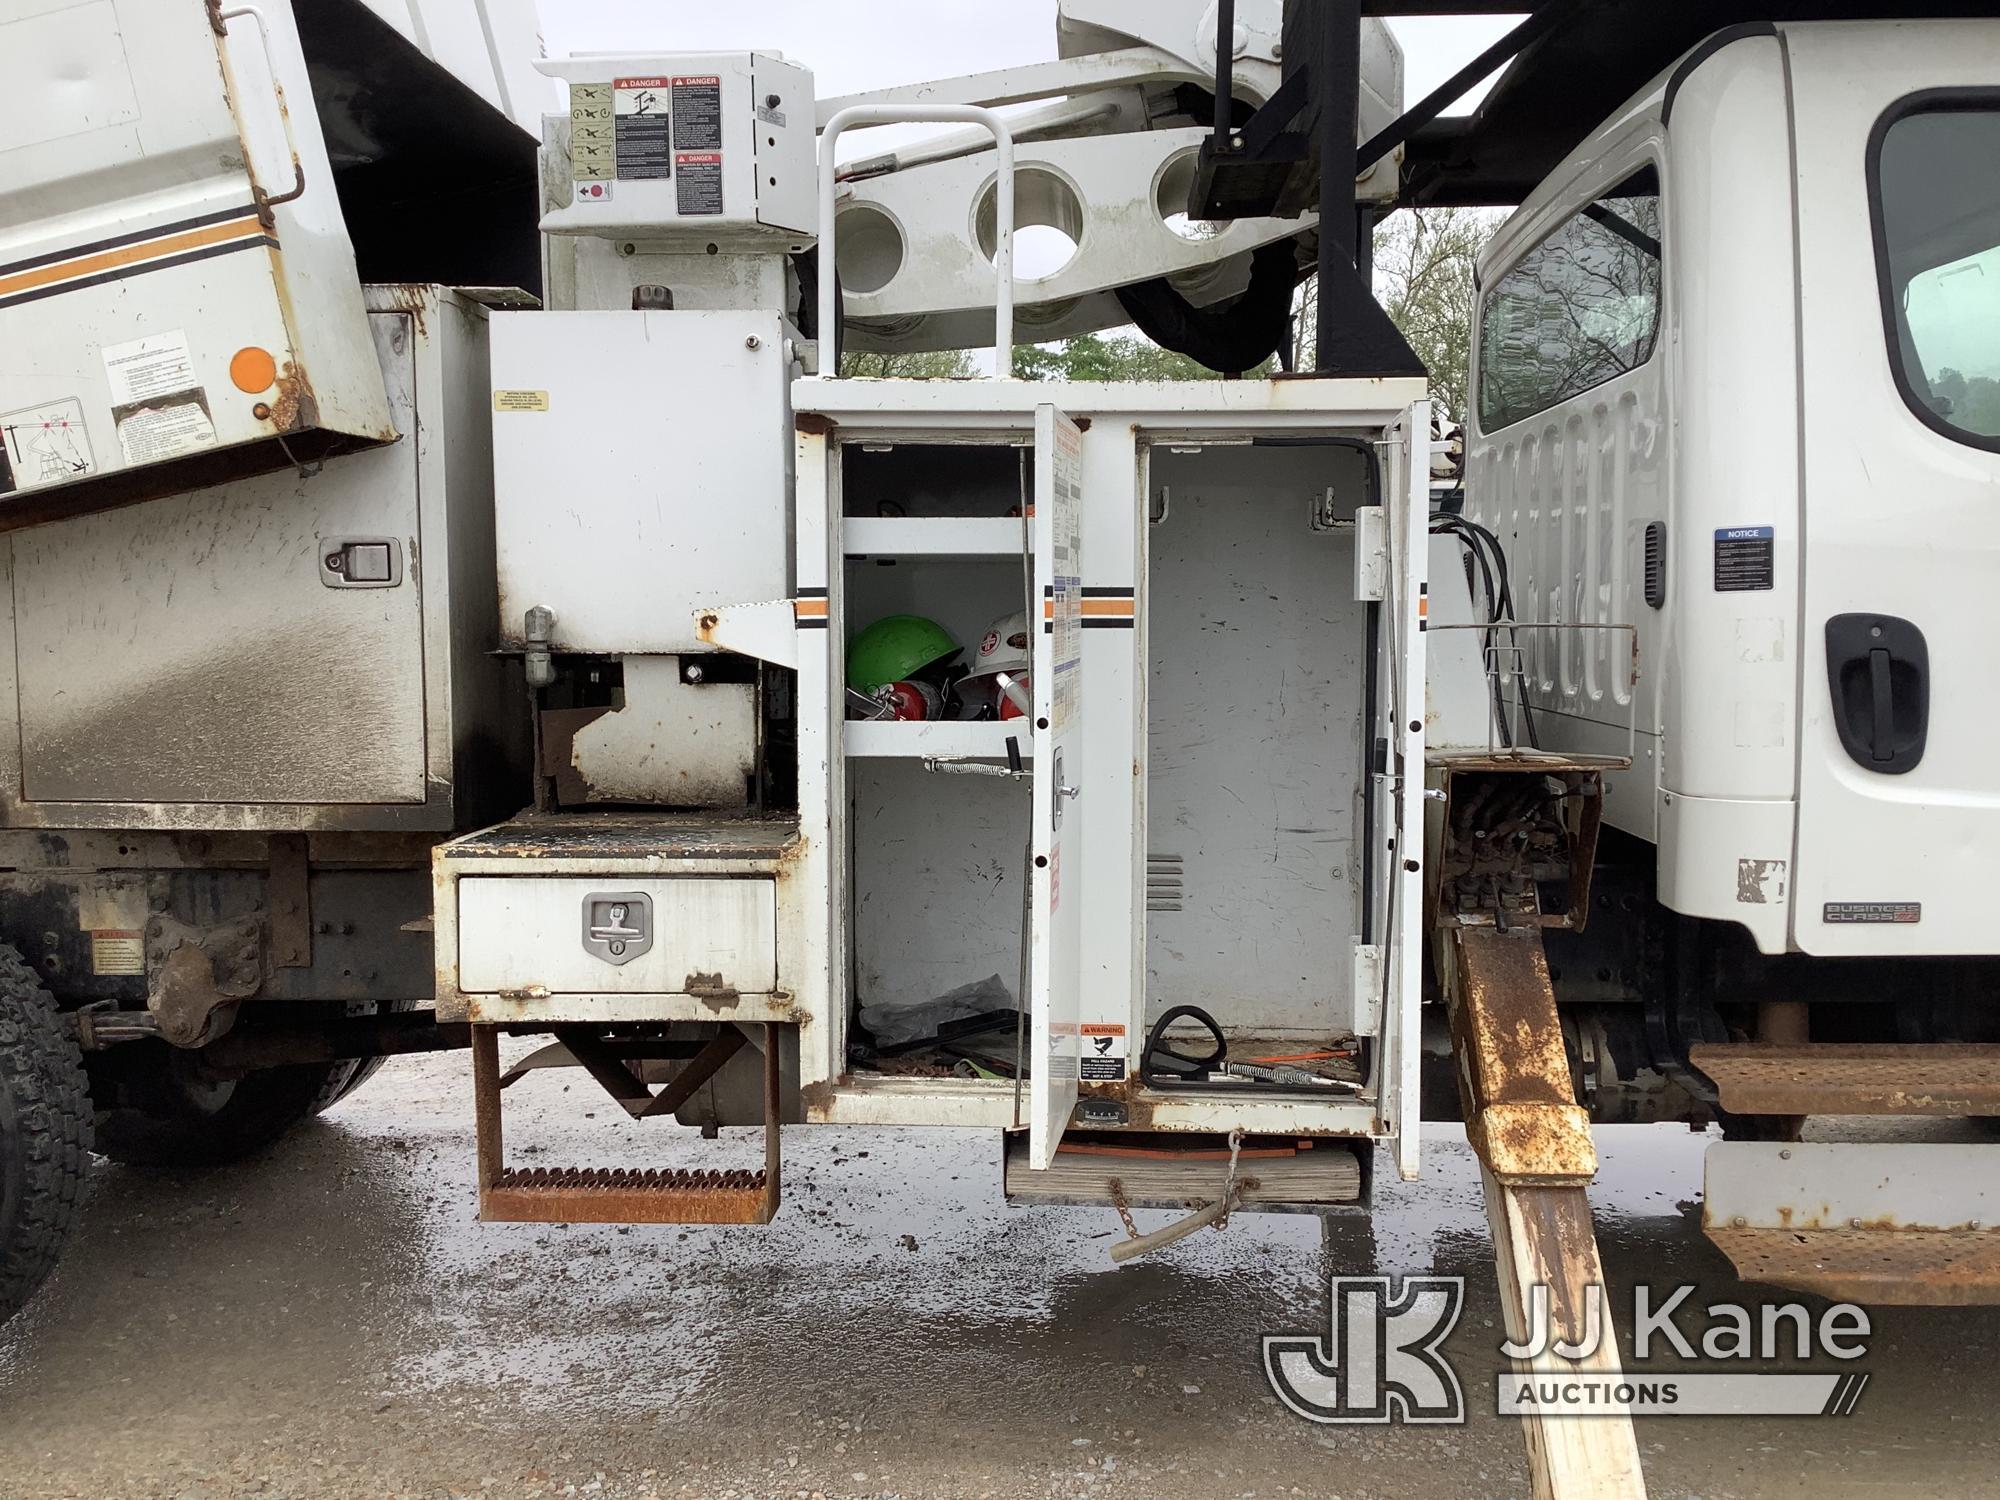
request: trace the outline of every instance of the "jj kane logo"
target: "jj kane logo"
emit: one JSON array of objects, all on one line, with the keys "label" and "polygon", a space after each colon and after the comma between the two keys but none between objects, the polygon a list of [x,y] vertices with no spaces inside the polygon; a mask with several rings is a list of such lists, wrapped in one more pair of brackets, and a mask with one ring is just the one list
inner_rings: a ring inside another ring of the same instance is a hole
[{"label": "jj kane logo", "polygon": [[[1815,1313],[1804,1304],[1690,1306],[1696,1288],[1682,1285],[1660,1299],[1645,1285],[1633,1291],[1630,1359],[1621,1359],[1603,1287],[1588,1287],[1578,1306],[1558,1306],[1548,1286],[1532,1286],[1521,1336],[1500,1341],[1496,1352],[1511,1368],[1495,1371],[1495,1410],[1503,1416],[1543,1411],[1568,1415],[1848,1415],[1854,1410],[1870,1378],[1865,1371],[1755,1368],[1783,1362],[1852,1361],[1863,1356],[1870,1325],[1866,1311],[1853,1304],[1837,1304]],[[1465,1308],[1463,1277],[1332,1277],[1325,1335],[1267,1335],[1262,1344],[1266,1375],[1280,1401],[1304,1419],[1320,1424],[1463,1423],[1466,1409],[1461,1378],[1442,1348]],[[1661,1355],[1678,1362],[1672,1371],[1654,1367]]]}]

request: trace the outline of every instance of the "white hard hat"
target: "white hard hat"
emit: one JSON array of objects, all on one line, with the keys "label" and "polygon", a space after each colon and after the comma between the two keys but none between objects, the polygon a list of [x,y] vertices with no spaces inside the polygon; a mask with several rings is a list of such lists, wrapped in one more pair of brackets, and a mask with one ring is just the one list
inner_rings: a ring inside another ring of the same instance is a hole
[{"label": "white hard hat", "polygon": [[994,621],[978,642],[967,669],[967,676],[983,676],[999,672],[1018,673],[1027,671],[1031,665],[1031,640],[1026,612],[1016,611]]}]

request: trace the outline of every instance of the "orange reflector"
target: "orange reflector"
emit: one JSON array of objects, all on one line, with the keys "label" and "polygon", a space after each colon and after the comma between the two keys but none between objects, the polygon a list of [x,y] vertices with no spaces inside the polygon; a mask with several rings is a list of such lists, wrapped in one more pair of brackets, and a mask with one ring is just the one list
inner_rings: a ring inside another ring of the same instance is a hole
[{"label": "orange reflector", "polygon": [[238,350],[230,362],[230,376],[237,388],[245,393],[256,394],[270,389],[276,383],[277,369],[273,355],[259,347],[251,346]]}]

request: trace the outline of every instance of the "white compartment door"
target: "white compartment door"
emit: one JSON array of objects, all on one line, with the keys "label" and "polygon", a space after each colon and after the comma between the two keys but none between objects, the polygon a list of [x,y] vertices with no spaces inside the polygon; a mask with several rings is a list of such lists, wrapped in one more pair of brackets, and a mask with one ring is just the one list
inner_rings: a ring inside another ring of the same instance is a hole
[{"label": "white compartment door", "polygon": [[1387,747],[1386,761],[1374,777],[1376,857],[1372,861],[1377,965],[1357,967],[1370,983],[1379,983],[1378,1127],[1393,1142],[1399,1175],[1414,1179],[1419,1168],[1421,1015],[1425,925],[1422,864],[1424,845],[1426,666],[1430,408],[1422,401],[1409,408],[1380,444],[1382,493],[1387,514],[1388,554],[1379,636],[1377,736]]},{"label": "white compartment door", "polygon": [[1030,1121],[1030,1165],[1037,1170],[1048,1167],[1078,1098],[1081,993],[1082,837],[1076,802],[1083,792],[1081,675],[1081,516],[1082,436],[1078,427],[1053,405],[1041,405],[1036,414],[1034,545],[1036,582],[1043,601],[1043,622],[1034,635],[1032,686],[1035,721],[1033,775]]}]

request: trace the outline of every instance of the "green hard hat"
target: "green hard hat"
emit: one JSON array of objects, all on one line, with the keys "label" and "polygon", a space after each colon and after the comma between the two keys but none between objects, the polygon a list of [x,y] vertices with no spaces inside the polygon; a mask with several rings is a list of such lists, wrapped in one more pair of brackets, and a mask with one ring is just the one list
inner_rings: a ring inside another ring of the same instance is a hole
[{"label": "green hard hat", "polygon": [[854,638],[848,648],[847,675],[849,686],[869,694],[889,683],[908,678],[924,668],[956,653],[960,648],[950,634],[929,618],[911,615],[891,615],[875,621]]}]

